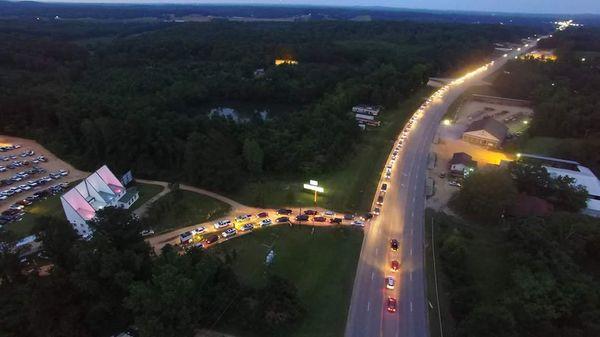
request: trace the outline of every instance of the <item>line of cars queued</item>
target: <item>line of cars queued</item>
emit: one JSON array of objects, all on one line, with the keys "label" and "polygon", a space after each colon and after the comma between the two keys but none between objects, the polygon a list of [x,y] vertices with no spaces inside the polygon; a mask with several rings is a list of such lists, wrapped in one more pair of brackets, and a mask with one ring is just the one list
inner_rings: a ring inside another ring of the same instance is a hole
[{"label": "line of cars queued", "polygon": [[[335,224],[341,224],[343,220],[351,221],[351,225],[358,226],[364,226],[365,221],[373,217],[369,212],[362,217],[357,217],[352,214],[347,214],[342,217],[336,217],[336,213],[332,211],[326,211],[321,215],[317,210],[306,210],[293,219],[289,219],[293,212],[291,209],[280,209],[275,213],[279,216],[274,219],[271,219],[268,212],[261,212],[255,215],[249,214],[241,215],[232,220],[226,219],[214,223],[213,226],[216,231],[223,230],[220,234],[213,232],[207,234],[207,228],[202,226],[190,231],[180,234],[179,239],[181,245],[187,247],[207,248],[220,240],[226,240],[237,235],[240,232],[244,233],[252,231],[257,228],[261,228],[270,226],[274,224],[289,224],[293,222],[305,222],[310,220],[321,223],[328,222]],[[144,235],[150,235],[154,232],[147,231]]]}]

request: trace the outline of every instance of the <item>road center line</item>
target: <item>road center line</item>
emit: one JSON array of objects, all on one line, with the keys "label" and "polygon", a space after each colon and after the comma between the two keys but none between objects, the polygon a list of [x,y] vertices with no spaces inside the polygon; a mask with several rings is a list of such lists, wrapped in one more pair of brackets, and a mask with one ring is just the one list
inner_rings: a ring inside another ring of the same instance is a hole
[{"label": "road center line", "polygon": [[367,311],[370,311],[370,300],[367,304]]},{"label": "road center line", "polygon": [[375,250],[375,254],[377,257],[378,253],[378,248],[376,248]]},{"label": "road center line", "polygon": [[413,254],[413,250],[411,247],[410,252],[411,257]]},{"label": "road center line", "polygon": [[374,272],[372,272],[371,276],[371,280],[375,279],[374,278]]},{"label": "road center line", "polygon": [[409,275],[410,277],[411,282],[413,279],[413,277],[412,270]]},{"label": "road center line", "polygon": [[413,303],[411,300],[410,305],[410,311],[413,312]]}]

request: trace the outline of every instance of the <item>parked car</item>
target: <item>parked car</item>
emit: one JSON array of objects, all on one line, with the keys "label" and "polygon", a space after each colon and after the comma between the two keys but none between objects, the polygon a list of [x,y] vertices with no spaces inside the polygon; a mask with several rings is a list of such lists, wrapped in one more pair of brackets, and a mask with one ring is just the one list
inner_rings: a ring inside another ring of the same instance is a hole
[{"label": "parked car", "polygon": [[154,230],[150,229],[145,229],[147,230],[142,230],[140,233],[141,236],[144,237],[148,236],[153,235],[155,234]]},{"label": "parked car", "polygon": [[231,221],[229,220],[222,220],[215,223],[214,224],[215,229],[219,229],[227,227],[231,225]]},{"label": "parked car", "polygon": [[247,231],[252,231],[254,229],[254,225],[252,223],[248,223],[244,225],[243,224],[242,231],[246,232]]},{"label": "parked car", "polygon": [[228,228],[221,234],[223,238],[226,238],[234,236],[237,234],[237,230],[233,228]]},{"label": "parked car", "polygon": [[209,245],[214,243],[218,241],[219,239],[220,238],[216,235],[209,235],[204,241],[205,244]]},{"label": "parked car", "polygon": [[279,223],[285,223],[290,221],[288,217],[280,217],[276,219],[276,222]]},{"label": "parked car", "polygon": [[296,221],[307,221],[309,218],[310,217],[306,214],[302,214],[297,216],[296,217]]},{"label": "parked car", "polygon": [[261,212],[257,214],[257,217],[260,218],[264,218],[268,217],[268,213],[266,212]]},{"label": "parked car", "polygon": [[316,222],[325,222],[327,219],[326,218],[322,216],[317,216],[319,217],[315,217],[312,219]]},{"label": "parked car", "polygon": [[342,223],[342,218],[332,218],[328,221],[330,221],[330,223],[334,223],[338,224]]},{"label": "parked car", "polygon": [[360,227],[364,226],[364,222],[360,220],[356,220],[351,223],[354,226],[362,226]]},{"label": "parked car", "polygon": [[272,223],[271,219],[263,219],[265,220],[261,220],[260,223],[261,227],[263,227],[271,225]]},{"label": "parked car", "polygon": [[330,210],[326,210],[324,213],[325,216],[329,217],[333,217],[335,216],[335,212],[334,212]]},{"label": "parked car", "polygon": [[308,209],[310,210],[306,210],[305,209],[304,214],[309,215],[316,215],[319,213],[315,210],[312,210]]},{"label": "parked car", "polygon": [[204,232],[205,232],[206,228],[202,226],[199,227],[194,230],[194,234],[200,234]]},{"label": "parked car", "polygon": [[277,212],[277,214],[282,215],[288,215],[292,213],[292,210],[288,209],[278,209]]},{"label": "parked car", "polygon": [[353,220],[355,216],[352,214],[345,214],[344,216],[344,220]]}]

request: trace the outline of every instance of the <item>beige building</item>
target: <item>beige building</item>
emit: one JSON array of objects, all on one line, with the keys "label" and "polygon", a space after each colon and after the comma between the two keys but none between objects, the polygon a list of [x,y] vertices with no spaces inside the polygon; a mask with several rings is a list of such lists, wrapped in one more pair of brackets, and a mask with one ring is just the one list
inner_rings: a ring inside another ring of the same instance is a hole
[{"label": "beige building", "polygon": [[462,138],[463,140],[470,143],[487,147],[499,148],[502,144],[506,137],[509,129],[502,123],[492,118],[485,118],[474,122],[464,131]]}]

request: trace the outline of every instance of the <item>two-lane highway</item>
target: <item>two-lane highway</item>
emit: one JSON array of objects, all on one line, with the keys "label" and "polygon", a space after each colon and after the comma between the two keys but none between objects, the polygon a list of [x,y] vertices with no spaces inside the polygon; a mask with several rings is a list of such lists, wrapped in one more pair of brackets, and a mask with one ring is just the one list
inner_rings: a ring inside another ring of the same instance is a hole
[{"label": "two-lane highway", "polygon": [[[357,269],[345,333],[345,337],[375,337],[382,336],[429,337],[424,259],[424,223],[426,163],[430,145],[440,122],[450,104],[460,96],[467,88],[500,68],[510,59],[535,47],[536,41],[531,41],[524,46],[456,80],[433,94],[429,101],[415,115],[415,121],[404,139],[396,162],[392,168],[392,177],[388,180],[381,180],[389,185],[379,214],[365,229],[365,235]],[[397,298],[397,312],[387,312],[387,297]],[[386,289],[385,278],[390,276],[395,279],[395,289]],[[390,242],[393,238],[400,242],[400,247],[396,252],[391,249]],[[400,269],[392,272],[391,265],[392,260],[400,261]]]}]

